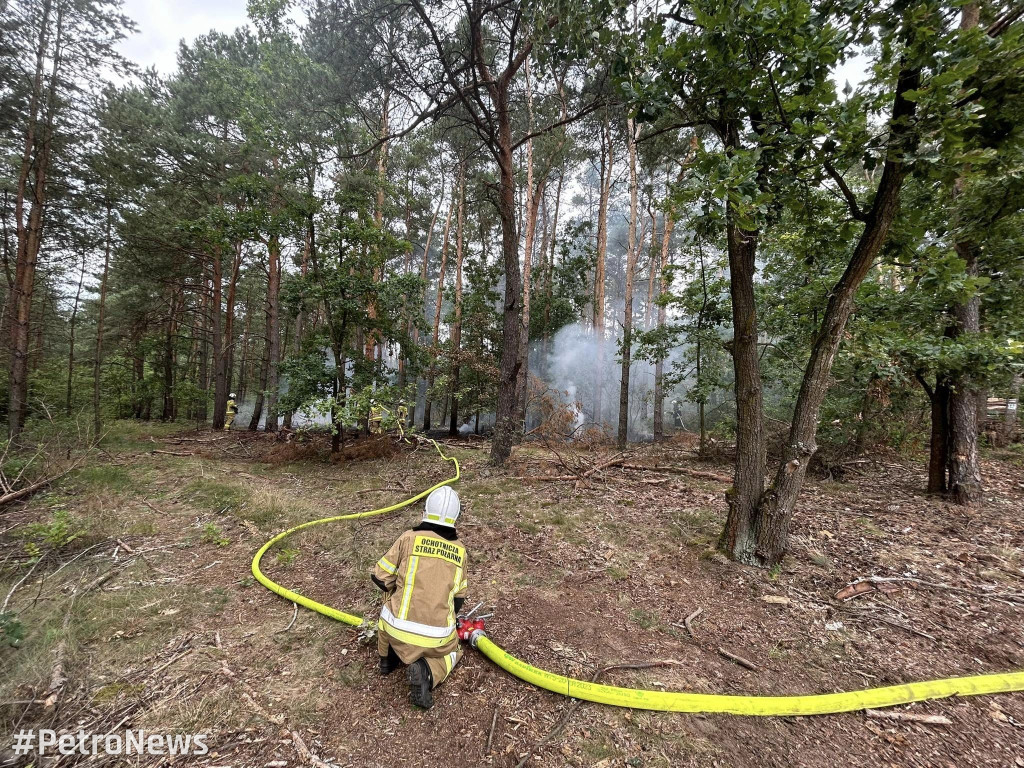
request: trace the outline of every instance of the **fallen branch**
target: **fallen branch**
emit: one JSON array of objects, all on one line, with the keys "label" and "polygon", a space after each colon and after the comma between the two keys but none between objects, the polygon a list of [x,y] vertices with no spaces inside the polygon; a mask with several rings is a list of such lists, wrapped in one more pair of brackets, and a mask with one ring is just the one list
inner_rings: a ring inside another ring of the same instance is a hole
[{"label": "fallen branch", "polygon": [[995,585],[985,585],[971,584],[970,588],[936,582],[929,581],[912,577],[886,577],[872,576],[855,580],[846,586],[851,587],[864,583],[869,583],[874,585],[898,583],[908,583],[974,596],[1009,601],[1013,603],[1024,604],[1024,594],[1009,592],[994,592]]},{"label": "fallen branch", "polygon": [[744,658],[719,647],[716,651],[723,657],[751,671],[759,671],[758,666],[752,662]]},{"label": "fallen branch", "polygon": [[733,482],[733,478],[715,473],[690,469],[683,467],[649,466],[634,464],[624,464],[621,465],[622,469],[638,471],[646,471],[658,473],[681,474],[731,485]]},{"label": "fallen branch", "polygon": [[43,704],[46,709],[54,707],[60,699],[67,680],[65,665],[67,653],[68,637],[74,599],[73,596],[71,605],[67,608],[62,625],[60,640],[56,650],[55,660],[51,672],[50,683]]},{"label": "fallen branch", "polygon": [[937,725],[948,726],[952,725],[952,721],[947,717],[940,715],[917,714],[908,712],[890,711],[885,711],[870,709],[865,709],[865,715],[870,718],[889,720],[913,722],[931,725]]},{"label": "fallen branch", "polygon": [[612,459],[592,467],[581,474],[576,474],[553,476],[520,476],[516,479],[525,480],[562,481],[582,481],[587,479],[601,470],[617,466],[627,466],[622,464],[624,457],[620,455]]},{"label": "fallen branch", "polygon": [[335,768],[332,764],[321,759],[311,752],[300,735],[296,730],[289,730],[294,746],[304,760],[317,768]]},{"label": "fallen branch", "polygon": [[692,623],[703,611],[702,607],[698,607],[695,611],[686,617],[685,616],[684,623],[685,627],[691,636],[695,638],[695,634]]}]

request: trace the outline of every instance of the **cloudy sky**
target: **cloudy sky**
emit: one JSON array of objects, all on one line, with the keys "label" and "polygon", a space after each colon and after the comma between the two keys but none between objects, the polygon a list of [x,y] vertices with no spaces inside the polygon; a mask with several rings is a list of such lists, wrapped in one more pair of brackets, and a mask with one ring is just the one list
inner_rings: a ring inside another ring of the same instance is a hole
[{"label": "cloudy sky", "polygon": [[137,33],[128,37],[120,46],[121,53],[142,67],[155,66],[162,74],[167,75],[174,72],[179,41],[183,38],[190,40],[213,29],[221,31],[231,31],[246,22],[246,0],[124,0],[124,13],[134,20],[138,29]]},{"label": "cloudy sky", "polygon": [[[124,12],[135,21],[139,31],[121,43],[120,49],[123,55],[143,67],[155,66],[161,74],[168,75],[174,72],[179,41],[184,38],[189,41],[214,29],[228,33],[246,22],[246,0],[124,0]],[[854,87],[864,78],[867,61],[865,57],[854,57],[836,72],[837,87],[841,90],[848,79]]]}]

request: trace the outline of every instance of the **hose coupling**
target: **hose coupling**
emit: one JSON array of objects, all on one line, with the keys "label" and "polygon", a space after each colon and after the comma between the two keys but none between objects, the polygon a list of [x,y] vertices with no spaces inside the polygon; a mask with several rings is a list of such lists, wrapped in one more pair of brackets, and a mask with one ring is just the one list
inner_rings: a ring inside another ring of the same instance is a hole
[{"label": "hose coupling", "polygon": [[478,641],[481,637],[486,637],[486,632],[481,629],[476,629],[469,635],[469,643],[471,647],[476,648]]}]

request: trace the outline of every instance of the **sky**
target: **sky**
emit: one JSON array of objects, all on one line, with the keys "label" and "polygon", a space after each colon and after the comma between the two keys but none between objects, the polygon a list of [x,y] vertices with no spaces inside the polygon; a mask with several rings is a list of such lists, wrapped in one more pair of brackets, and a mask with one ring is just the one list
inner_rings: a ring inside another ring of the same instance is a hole
[{"label": "sky", "polygon": [[[230,32],[247,22],[246,0],[124,0],[123,11],[135,21],[139,31],[119,45],[122,54],[143,68],[154,66],[165,76],[172,74],[176,66],[176,56],[179,42],[183,37],[189,41],[214,29],[224,32]],[[841,90],[848,79],[854,87],[866,76],[867,57],[857,56],[839,68],[835,75],[837,89]]]},{"label": "sky", "polygon": [[124,0],[123,12],[135,21],[138,31],[119,44],[120,53],[144,68],[155,66],[162,75],[170,75],[175,69],[179,41],[184,38],[189,41],[214,29],[228,33],[246,22],[246,0]]}]

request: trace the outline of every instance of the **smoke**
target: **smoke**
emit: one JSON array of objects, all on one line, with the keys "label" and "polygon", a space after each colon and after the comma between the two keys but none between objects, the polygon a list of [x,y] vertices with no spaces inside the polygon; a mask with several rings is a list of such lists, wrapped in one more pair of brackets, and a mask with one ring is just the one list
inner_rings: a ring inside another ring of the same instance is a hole
[{"label": "smoke", "polygon": [[[559,400],[576,414],[576,426],[597,426],[612,436],[617,432],[621,379],[621,362],[619,354],[621,334],[600,341],[592,330],[579,323],[564,326],[549,340],[531,341],[530,360],[530,373],[535,385],[539,381],[551,397]],[[655,368],[652,362],[635,359],[636,349],[630,369],[628,436],[631,441],[651,440],[653,429]],[[671,399],[681,399],[682,395],[673,388],[665,391],[665,411],[670,412]],[[666,372],[681,353],[674,349],[665,364]],[[532,412],[527,415],[527,430],[535,426],[538,414]],[[664,423],[671,427],[671,421],[667,418]]]}]

